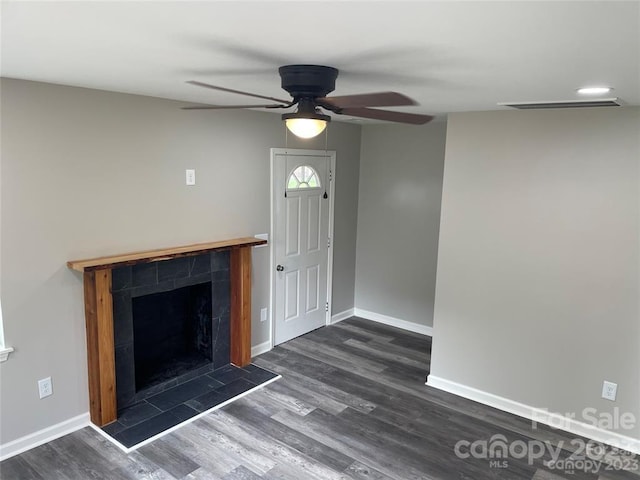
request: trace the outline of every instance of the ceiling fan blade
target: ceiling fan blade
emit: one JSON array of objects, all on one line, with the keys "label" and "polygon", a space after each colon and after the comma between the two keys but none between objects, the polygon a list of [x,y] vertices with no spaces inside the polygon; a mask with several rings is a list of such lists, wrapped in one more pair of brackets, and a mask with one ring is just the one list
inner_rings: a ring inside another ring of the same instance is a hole
[{"label": "ceiling fan blade", "polygon": [[315,99],[321,105],[326,104],[331,107],[343,108],[360,107],[372,107],[399,106],[416,105],[417,103],[412,99],[402,94],[395,92],[378,92],[374,93],[340,96],[334,96]]},{"label": "ceiling fan blade", "polygon": [[284,100],[272,97],[259,95],[237,90],[227,88],[218,86],[211,85],[206,83],[191,80],[186,82],[193,85],[211,89],[221,91],[243,95],[247,96],[269,100],[285,104],[289,104],[292,102],[289,100]]},{"label": "ceiling fan blade", "polygon": [[342,114],[358,117],[380,120],[419,125],[426,124],[434,118],[433,116],[427,115],[390,111],[381,110],[366,108],[344,108],[339,112]]},{"label": "ceiling fan blade", "polygon": [[206,110],[229,109],[257,108],[266,108],[270,109],[277,108],[287,108],[292,105],[270,104],[266,105],[262,104],[263,105],[196,105],[184,107],[180,109],[187,110]]}]

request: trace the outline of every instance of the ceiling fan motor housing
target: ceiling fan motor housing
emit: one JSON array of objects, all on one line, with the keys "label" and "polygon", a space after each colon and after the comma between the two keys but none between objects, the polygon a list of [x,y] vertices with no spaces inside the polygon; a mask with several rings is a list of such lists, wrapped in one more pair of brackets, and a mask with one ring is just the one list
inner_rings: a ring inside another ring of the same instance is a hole
[{"label": "ceiling fan motor housing", "polygon": [[295,99],[312,97],[313,98],[324,97],[335,89],[335,84],[339,71],[333,67],[313,65],[287,65],[279,68],[279,73],[281,77],[281,86],[285,90]]}]

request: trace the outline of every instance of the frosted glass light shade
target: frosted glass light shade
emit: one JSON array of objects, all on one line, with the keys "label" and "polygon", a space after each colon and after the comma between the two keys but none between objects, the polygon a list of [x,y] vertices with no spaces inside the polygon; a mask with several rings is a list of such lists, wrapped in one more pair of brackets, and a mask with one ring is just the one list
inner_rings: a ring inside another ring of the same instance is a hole
[{"label": "frosted glass light shade", "polygon": [[286,128],[298,137],[307,139],[315,137],[325,130],[327,123],[325,120],[306,118],[290,118],[285,120]]}]

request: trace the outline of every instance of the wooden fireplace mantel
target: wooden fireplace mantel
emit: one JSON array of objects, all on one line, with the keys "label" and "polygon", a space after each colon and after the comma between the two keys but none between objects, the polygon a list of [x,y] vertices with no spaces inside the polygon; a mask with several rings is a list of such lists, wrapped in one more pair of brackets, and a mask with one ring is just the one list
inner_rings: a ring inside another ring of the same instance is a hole
[{"label": "wooden fireplace mantel", "polygon": [[88,364],[90,407],[90,414],[92,422],[100,427],[117,420],[114,333],[113,329],[112,274],[113,268],[136,264],[162,261],[185,256],[193,256],[219,250],[230,250],[230,285],[231,295],[230,318],[230,362],[238,366],[249,365],[251,358],[251,247],[267,243],[265,240],[250,237],[115,255],[83,260],[75,260],[67,262],[68,268],[84,273],[84,295]]},{"label": "wooden fireplace mantel", "polygon": [[82,272],[125,266],[140,263],[146,263],[167,260],[184,256],[192,256],[223,249],[248,247],[265,244],[266,240],[250,237],[244,237],[228,240],[195,244],[168,248],[149,250],[82,260],[73,260],[67,262],[67,266],[71,269]]}]

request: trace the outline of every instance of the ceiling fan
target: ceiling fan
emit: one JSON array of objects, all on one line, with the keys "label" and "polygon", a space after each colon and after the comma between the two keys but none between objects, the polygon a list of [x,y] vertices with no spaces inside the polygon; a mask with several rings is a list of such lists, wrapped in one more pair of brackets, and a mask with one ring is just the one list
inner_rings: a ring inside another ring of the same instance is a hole
[{"label": "ceiling fan", "polygon": [[322,114],[320,108],[335,114],[419,125],[424,124],[432,120],[434,116],[376,109],[369,107],[383,107],[417,105],[415,101],[404,95],[394,92],[378,92],[374,93],[327,97],[335,88],[335,82],[339,72],[336,68],[317,65],[287,65],[279,68],[282,88],[290,94],[292,99],[288,100],[251,93],[213,85],[193,80],[186,83],[202,87],[271,101],[277,103],[245,105],[202,105],[182,107],[187,110],[252,108],[283,109],[297,106],[296,112],[283,114],[282,118],[290,131],[301,138],[311,138],[321,133],[331,119],[330,115]]}]

